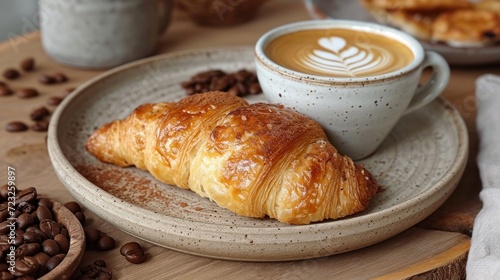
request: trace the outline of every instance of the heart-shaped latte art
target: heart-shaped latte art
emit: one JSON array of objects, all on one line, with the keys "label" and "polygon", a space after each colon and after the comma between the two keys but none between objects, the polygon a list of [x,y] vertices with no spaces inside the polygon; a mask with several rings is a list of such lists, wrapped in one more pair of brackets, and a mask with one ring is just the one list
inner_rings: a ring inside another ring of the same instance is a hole
[{"label": "heart-shaped latte art", "polygon": [[367,72],[371,72],[384,69],[395,57],[385,49],[363,43],[357,43],[358,46],[348,45],[347,41],[340,37],[333,36],[326,38],[319,38],[318,43],[321,49],[313,49],[312,52],[303,57],[303,63],[307,67],[326,74],[335,74],[343,76],[348,76],[355,77],[364,75]]}]

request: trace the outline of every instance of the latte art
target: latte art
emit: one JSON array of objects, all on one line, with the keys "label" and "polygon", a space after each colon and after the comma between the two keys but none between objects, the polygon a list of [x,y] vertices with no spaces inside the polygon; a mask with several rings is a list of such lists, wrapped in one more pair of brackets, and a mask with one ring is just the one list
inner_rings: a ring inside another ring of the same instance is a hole
[{"label": "latte art", "polygon": [[325,50],[313,50],[313,52],[304,56],[302,63],[312,69],[327,74],[343,76],[347,75],[352,77],[361,76],[365,73],[384,69],[386,67],[390,66],[395,59],[393,55],[383,48],[363,44],[359,44],[361,48],[354,46],[346,46],[347,42],[343,38],[337,37],[332,37],[328,38],[321,38],[318,42]]},{"label": "latte art", "polygon": [[354,31],[346,30],[307,30],[285,35],[276,39],[267,46],[266,53],[273,61],[283,66],[302,73],[336,77],[363,77],[377,75],[397,70],[409,64],[413,58],[411,51],[403,44],[380,35],[370,34],[363,34],[363,40],[352,35]]}]

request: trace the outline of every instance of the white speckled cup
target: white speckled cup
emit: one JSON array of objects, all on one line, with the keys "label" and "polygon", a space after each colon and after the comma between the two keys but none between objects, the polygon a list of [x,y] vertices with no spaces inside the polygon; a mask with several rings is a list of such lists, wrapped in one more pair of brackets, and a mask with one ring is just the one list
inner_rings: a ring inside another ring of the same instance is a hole
[{"label": "white speckled cup", "polygon": [[[357,160],[364,158],[372,154],[383,141],[401,117],[431,102],[445,89],[449,79],[449,66],[441,56],[433,52],[425,51],[418,41],[403,32],[387,27],[371,23],[341,20],[323,20],[298,22],[282,26],[269,31],[260,38],[255,46],[256,71],[266,99],[273,103],[280,103],[312,118],[322,125],[329,139],[339,152]],[[266,46],[276,38],[282,35],[301,30],[316,29],[331,29],[340,28],[362,33],[369,32],[379,34],[398,41],[410,48],[414,57],[413,61],[401,69],[384,74],[362,77],[331,77],[308,74],[288,69],[272,61],[265,53]],[[426,67],[432,68],[433,73],[430,79],[422,86],[418,86],[422,71]]]},{"label": "white speckled cup", "polygon": [[171,11],[171,0],[39,0],[39,6],[41,22],[42,43],[47,54],[59,62],[71,66],[100,69],[114,67],[153,54],[157,47],[161,34],[169,22]]}]

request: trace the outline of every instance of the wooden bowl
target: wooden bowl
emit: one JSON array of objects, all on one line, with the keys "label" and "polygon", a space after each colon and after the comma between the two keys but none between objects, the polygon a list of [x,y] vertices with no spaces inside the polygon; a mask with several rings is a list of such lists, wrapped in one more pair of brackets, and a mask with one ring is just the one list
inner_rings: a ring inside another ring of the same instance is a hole
[{"label": "wooden bowl", "polygon": [[51,271],[38,279],[42,280],[57,279],[63,280],[66,279],[70,279],[80,264],[85,250],[85,236],[83,228],[80,222],[72,212],[58,202],[53,201],[53,206],[52,211],[55,215],[54,220],[63,225],[68,231],[70,239],[70,246],[68,252],[62,262]]}]

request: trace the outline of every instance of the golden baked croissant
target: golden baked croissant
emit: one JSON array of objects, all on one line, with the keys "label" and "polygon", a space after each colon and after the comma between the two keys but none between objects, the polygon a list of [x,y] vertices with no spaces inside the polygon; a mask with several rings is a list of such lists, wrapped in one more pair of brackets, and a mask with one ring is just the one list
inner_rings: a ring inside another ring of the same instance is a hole
[{"label": "golden baked croissant", "polygon": [[307,224],[311,222],[339,218],[364,210],[379,188],[376,181],[363,166],[355,164],[350,158],[339,155],[334,147],[329,143],[323,130],[316,122],[283,106],[260,103],[249,105],[244,99],[222,92],[208,92],[187,97],[177,102],[142,105],[124,120],[116,120],[103,126],[94,132],[86,143],[86,149],[101,161],[122,166],[134,165],[139,168],[147,170],[160,181],[193,191],[242,216],[255,217],[269,216],[283,222],[293,224]]}]

